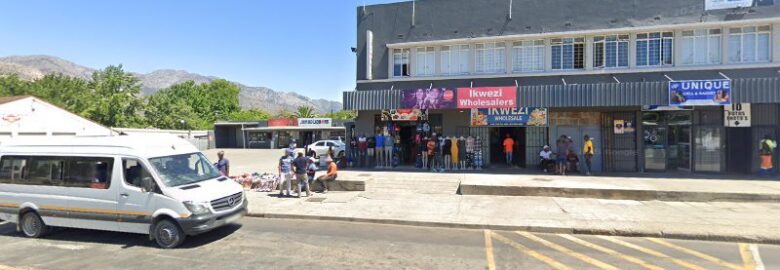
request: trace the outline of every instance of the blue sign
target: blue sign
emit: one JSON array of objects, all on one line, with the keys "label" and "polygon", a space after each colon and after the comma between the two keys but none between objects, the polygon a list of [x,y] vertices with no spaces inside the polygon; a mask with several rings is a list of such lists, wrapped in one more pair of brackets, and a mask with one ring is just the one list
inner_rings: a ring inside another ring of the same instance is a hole
[{"label": "blue sign", "polygon": [[729,105],[732,103],[731,98],[731,80],[698,80],[696,81],[673,81],[669,83],[669,104],[673,106],[706,106]]},{"label": "blue sign", "polygon": [[503,108],[481,109],[471,109],[471,126],[538,126],[540,127],[547,126],[548,122],[548,108],[524,107],[519,108]]}]

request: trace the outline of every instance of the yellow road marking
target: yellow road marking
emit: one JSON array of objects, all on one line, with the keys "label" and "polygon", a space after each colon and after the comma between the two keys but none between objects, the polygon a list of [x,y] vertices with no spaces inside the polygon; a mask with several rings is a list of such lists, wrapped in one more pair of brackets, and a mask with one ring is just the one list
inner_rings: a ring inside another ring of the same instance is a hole
[{"label": "yellow road marking", "polygon": [[496,268],[495,260],[494,256],[492,240],[491,234],[492,234],[490,230],[484,230],[485,244],[486,257],[488,270],[495,270]]},{"label": "yellow road marking", "polygon": [[574,251],[567,248],[543,239],[532,234],[531,233],[516,231],[516,233],[531,240],[570,256],[597,267],[600,269],[613,270],[619,270],[618,268],[593,258],[580,253]]},{"label": "yellow road marking", "polygon": [[0,265],[0,270],[28,270],[31,268],[19,268],[13,267],[2,265]]},{"label": "yellow road marking", "polygon": [[645,238],[654,243],[688,254],[711,262],[720,266],[735,270],[744,270],[741,266],[727,262],[723,260],[700,252],[676,245],[664,240],[655,238]]},{"label": "yellow road marking", "polygon": [[603,236],[597,236],[600,238],[607,241],[629,248],[651,255],[657,257],[671,260],[674,263],[678,265],[689,269],[696,270],[705,270],[707,269],[687,262],[683,260],[677,259],[651,249],[646,248],[639,246],[620,240],[609,237]]},{"label": "yellow road marking", "polygon": [[743,260],[744,269],[749,270],[764,270],[765,268],[759,254],[757,245],[740,243],[739,246],[740,253]]},{"label": "yellow road marking", "polygon": [[507,238],[499,234],[495,233],[491,233],[494,239],[499,240],[499,241],[511,246],[519,251],[540,261],[546,264],[554,269],[563,270],[571,270],[573,269],[553,259],[531,249],[526,247],[521,244]]},{"label": "yellow road marking", "polygon": [[622,259],[629,262],[639,265],[647,269],[652,270],[664,270],[664,268],[653,265],[633,256],[623,254],[614,250],[592,243],[570,235],[563,234],[559,234],[559,236],[581,245]]}]

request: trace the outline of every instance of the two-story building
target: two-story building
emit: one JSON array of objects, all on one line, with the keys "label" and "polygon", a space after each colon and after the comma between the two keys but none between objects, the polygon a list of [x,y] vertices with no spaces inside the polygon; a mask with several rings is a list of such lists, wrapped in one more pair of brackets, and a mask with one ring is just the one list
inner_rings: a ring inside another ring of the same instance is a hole
[{"label": "two-story building", "polygon": [[595,168],[604,171],[672,171],[749,173],[758,170],[759,140],[767,135],[777,138],[780,125],[780,7],[770,0],[743,1],[702,0],[596,0],[586,1],[564,0],[421,0],[357,7],[357,89],[344,93],[344,108],[359,111],[353,135],[390,131],[401,137],[402,148],[414,152],[414,137],[422,123],[444,136],[473,136],[482,139],[486,162],[500,163],[502,138],[508,133],[517,141],[515,159],[520,166],[531,167],[538,163],[538,153],[544,145],[553,145],[562,134],[572,137],[580,154],[584,134],[593,138],[596,146]]}]

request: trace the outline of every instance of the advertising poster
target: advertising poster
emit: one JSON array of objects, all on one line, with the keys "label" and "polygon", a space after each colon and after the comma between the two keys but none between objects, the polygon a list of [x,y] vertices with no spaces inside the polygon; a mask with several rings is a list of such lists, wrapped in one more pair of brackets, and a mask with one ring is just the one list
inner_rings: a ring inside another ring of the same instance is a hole
[{"label": "advertising poster", "polygon": [[489,87],[467,88],[457,88],[457,107],[464,109],[493,108],[515,108],[517,104],[517,87],[513,86],[507,87]]},{"label": "advertising poster", "polygon": [[625,128],[624,120],[614,120],[614,134],[618,135],[625,134],[625,133],[624,126]]},{"label": "advertising poster", "polygon": [[742,7],[752,7],[754,0],[705,0],[705,10],[709,10],[728,9]]},{"label": "advertising poster", "polygon": [[418,109],[422,110],[433,109],[452,109],[456,108],[456,102],[455,91],[451,89],[439,88],[433,88],[429,89],[403,90],[402,92],[401,109]]},{"label": "advertising poster", "polygon": [[413,109],[399,109],[395,110],[386,110],[382,111],[381,118],[382,121],[426,121],[428,117],[428,113],[427,110]]},{"label": "advertising poster", "polygon": [[523,107],[519,108],[471,109],[471,126],[535,126],[540,127],[547,126],[548,122],[548,113],[547,108]]},{"label": "advertising poster", "polygon": [[698,81],[673,81],[669,83],[669,104],[673,106],[706,106],[731,105],[731,80],[700,80]]}]

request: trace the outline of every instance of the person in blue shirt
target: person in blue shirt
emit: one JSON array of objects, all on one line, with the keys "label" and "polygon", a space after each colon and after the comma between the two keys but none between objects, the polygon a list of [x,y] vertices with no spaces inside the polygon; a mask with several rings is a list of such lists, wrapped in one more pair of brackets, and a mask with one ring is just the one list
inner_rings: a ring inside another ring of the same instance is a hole
[{"label": "person in blue shirt", "polygon": [[224,151],[219,151],[217,155],[218,155],[218,160],[215,164],[216,169],[224,176],[229,176],[229,160],[224,158]]},{"label": "person in blue shirt", "polygon": [[292,183],[294,175],[292,169],[293,157],[285,152],[285,154],[281,157],[279,161],[278,170],[279,176],[282,182],[279,188],[280,192],[279,197],[287,197],[291,196],[292,192]]},{"label": "person in blue shirt", "polygon": [[384,163],[384,144],[385,138],[381,132],[378,132],[375,138],[375,153],[376,157],[375,161],[376,163],[376,167],[382,168]]}]

